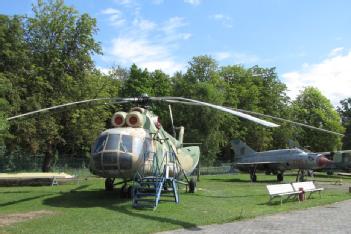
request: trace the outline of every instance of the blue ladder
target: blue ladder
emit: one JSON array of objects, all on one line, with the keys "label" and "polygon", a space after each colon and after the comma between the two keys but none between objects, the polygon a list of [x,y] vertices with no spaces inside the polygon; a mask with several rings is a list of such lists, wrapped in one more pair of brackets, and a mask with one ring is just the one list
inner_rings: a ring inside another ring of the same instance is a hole
[{"label": "blue ladder", "polygon": [[[133,208],[151,208],[156,209],[161,199],[161,196],[166,197],[174,197],[174,202],[179,203],[179,198],[176,180],[173,178],[158,177],[151,176],[142,178],[138,183],[138,186],[134,186],[133,197]],[[166,190],[164,186],[171,185],[171,190]],[[171,192],[171,194],[168,193]]]}]

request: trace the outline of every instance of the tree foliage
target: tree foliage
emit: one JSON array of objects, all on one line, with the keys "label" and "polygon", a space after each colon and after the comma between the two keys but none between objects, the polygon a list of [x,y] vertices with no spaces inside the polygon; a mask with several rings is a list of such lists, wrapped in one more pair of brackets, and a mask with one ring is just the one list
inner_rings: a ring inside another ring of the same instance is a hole
[{"label": "tree foliage", "polygon": [[[297,121],[314,126],[337,132],[343,132],[343,128],[341,124],[341,120],[339,115],[333,107],[329,100],[324,96],[321,93],[318,89],[311,87],[306,87],[300,94],[293,103],[292,110],[294,119]],[[333,135],[309,129],[301,129],[297,138],[299,143],[304,146],[309,146],[312,151],[329,151],[336,150],[341,148],[341,142],[340,137]]]},{"label": "tree foliage", "polygon": [[[85,14],[80,14],[76,9],[66,6],[62,0],[39,1],[33,7],[34,16],[30,17],[0,15],[0,143],[4,142],[6,146],[6,155],[16,155],[21,151],[31,154],[43,155],[43,171],[49,171],[56,154],[63,158],[67,154],[76,157],[83,157],[89,152],[91,143],[102,130],[110,127],[109,119],[114,111],[121,109],[127,110],[130,106],[94,106],[87,104],[63,110],[58,113],[53,112],[10,122],[6,121],[6,117],[51,106],[74,101],[103,97],[135,97],[145,94],[152,96],[182,96],[229,107],[242,109],[294,120],[334,131],[343,132],[340,117],[325,97],[316,88],[306,88],[292,104],[286,94],[286,86],[280,81],[274,68],[264,68],[257,66],[248,68],[238,65],[219,67],[216,60],[206,55],[192,57],[186,70],[170,76],[160,70],[149,71],[134,64],[128,68],[117,66],[113,67],[108,75],[104,75],[95,68],[92,55],[101,53],[101,47],[94,37],[97,31],[96,20]],[[282,123],[280,128],[269,129],[231,115],[207,108],[172,104],[175,126],[185,126],[185,142],[194,143],[201,143],[201,164],[214,165],[218,158],[222,160],[233,160],[228,143],[232,138],[240,138],[257,150],[288,147],[289,140],[299,141],[301,145],[309,145],[314,151],[326,151],[340,148],[342,142],[336,136],[299,128],[290,124]],[[343,100],[339,109],[346,132],[344,147],[350,148],[351,117],[350,110],[351,100]],[[149,107],[160,116],[164,127],[170,132],[171,128],[168,106],[164,104],[156,105]]]},{"label": "tree foliage", "polygon": [[345,131],[345,135],[343,139],[343,148],[344,150],[348,150],[351,149],[351,98],[346,98],[348,99],[345,99],[340,102],[341,106],[339,107],[338,108],[338,112],[340,113],[342,121],[343,126],[346,130]]}]

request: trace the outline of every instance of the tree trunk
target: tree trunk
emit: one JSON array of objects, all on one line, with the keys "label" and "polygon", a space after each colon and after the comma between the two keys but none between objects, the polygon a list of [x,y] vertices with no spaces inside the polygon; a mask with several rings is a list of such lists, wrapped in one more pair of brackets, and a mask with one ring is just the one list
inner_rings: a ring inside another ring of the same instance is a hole
[{"label": "tree trunk", "polygon": [[45,153],[45,154],[42,166],[42,172],[49,172],[51,168],[53,159],[54,159],[54,155],[53,151],[54,152],[51,148],[50,146],[50,150],[49,148]]}]

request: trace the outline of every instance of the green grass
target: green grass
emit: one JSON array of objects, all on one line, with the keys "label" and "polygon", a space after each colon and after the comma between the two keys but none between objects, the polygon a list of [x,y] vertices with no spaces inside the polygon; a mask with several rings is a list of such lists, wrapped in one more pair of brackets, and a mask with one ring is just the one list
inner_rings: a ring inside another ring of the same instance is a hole
[{"label": "green grass", "polygon": [[[268,196],[265,185],[271,183],[275,183],[275,177],[258,174],[259,183],[249,183],[247,174],[240,175],[210,176],[203,176],[198,184],[198,191],[194,194],[188,194],[182,189],[179,204],[171,202],[161,202],[156,210],[137,210],[132,208],[130,199],[120,199],[118,189],[111,193],[107,193],[103,189],[105,180],[93,178],[82,182],[78,185],[74,184],[54,186],[30,187],[0,187],[0,215],[39,210],[50,210],[56,212],[56,215],[43,217],[0,228],[0,233],[93,233],[148,233],[181,228],[189,228],[207,224],[227,222],[280,212],[322,205],[351,198],[350,194],[347,189],[328,189],[322,193],[322,199],[317,193],[310,199],[300,203],[294,200],[286,202],[281,206],[279,199],[272,205],[267,204]],[[320,176],[315,179],[329,184],[340,178],[335,176],[330,177]],[[286,182],[294,181],[295,176],[284,176]],[[351,179],[343,178],[343,183],[351,183]]]}]

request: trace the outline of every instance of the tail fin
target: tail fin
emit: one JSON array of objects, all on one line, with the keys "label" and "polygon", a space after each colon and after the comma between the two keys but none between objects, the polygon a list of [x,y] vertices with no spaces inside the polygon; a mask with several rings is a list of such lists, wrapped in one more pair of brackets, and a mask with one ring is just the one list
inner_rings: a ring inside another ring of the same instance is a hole
[{"label": "tail fin", "polygon": [[247,144],[238,139],[235,139],[231,141],[231,147],[234,151],[235,153],[235,157],[239,157],[238,158],[247,156],[248,155],[255,153],[256,151],[253,150],[253,149],[246,145]]}]

